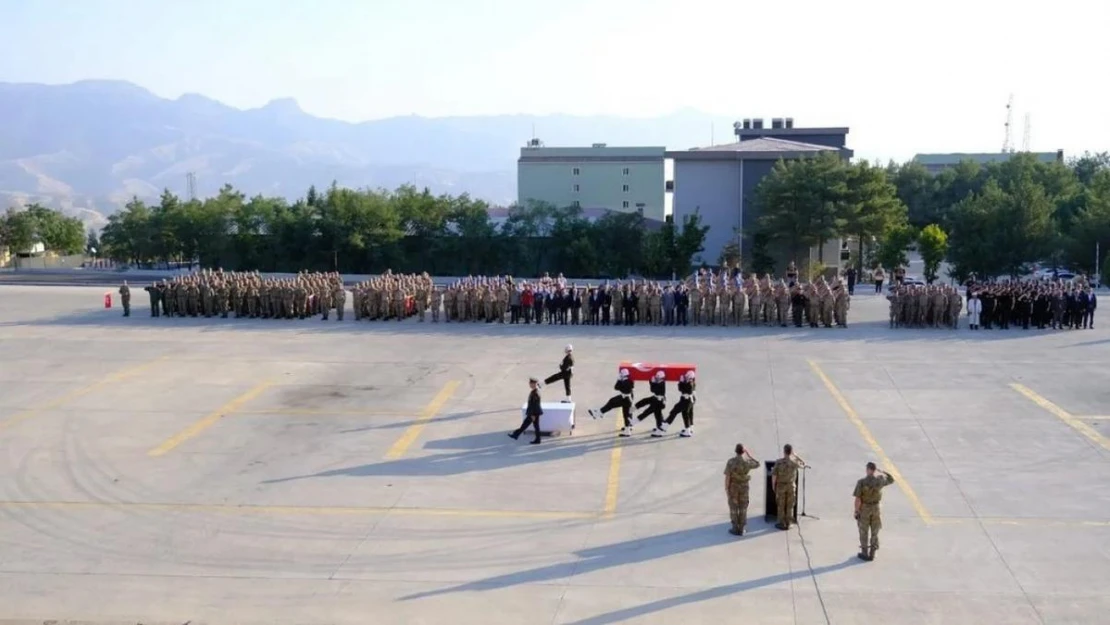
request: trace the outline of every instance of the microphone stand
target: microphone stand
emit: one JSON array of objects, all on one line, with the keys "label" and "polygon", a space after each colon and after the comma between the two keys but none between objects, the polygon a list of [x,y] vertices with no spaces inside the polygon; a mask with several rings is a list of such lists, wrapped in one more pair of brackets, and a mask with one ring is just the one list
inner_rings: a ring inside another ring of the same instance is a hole
[{"label": "microphone stand", "polygon": [[803,466],[802,481],[802,509],[799,516],[809,518],[816,520],[820,520],[820,518],[816,516],[806,514],[806,477],[808,469],[810,469],[809,465]]}]

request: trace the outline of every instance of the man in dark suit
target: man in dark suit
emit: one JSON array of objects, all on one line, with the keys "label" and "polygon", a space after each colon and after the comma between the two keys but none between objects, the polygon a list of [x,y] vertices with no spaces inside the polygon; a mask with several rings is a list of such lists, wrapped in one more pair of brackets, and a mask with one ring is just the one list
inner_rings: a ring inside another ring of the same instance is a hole
[{"label": "man in dark suit", "polygon": [[538,389],[539,383],[537,378],[531,377],[529,381],[530,392],[527,399],[524,418],[519,428],[508,435],[516,441],[527,428],[532,427],[534,434],[534,439],[531,444],[541,444],[540,425],[540,418],[543,414],[540,394]]}]

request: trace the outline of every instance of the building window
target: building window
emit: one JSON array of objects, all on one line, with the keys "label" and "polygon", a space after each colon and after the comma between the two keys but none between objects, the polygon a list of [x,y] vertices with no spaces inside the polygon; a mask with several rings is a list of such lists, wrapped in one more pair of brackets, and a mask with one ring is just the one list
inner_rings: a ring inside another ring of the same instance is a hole
[{"label": "building window", "polygon": [[629,176],[630,174],[630,169],[626,167],[624,168],[623,169],[622,174],[625,176]]},{"label": "building window", "polygon": [[580,174],[580,169],[576,167],[572,169],[572,175],[575,176],[579,176]]},{"label": "building window", "polygon": [[627,209],[630,207],[630,204],[628,200],[622,202],[622,208]]},{"label": "building window", "polygon": [[580,203],[578,200],[574,200],[571,204],[572,208],[580,208]]},{"label": "building window", "polygon": [[574,184],[573,187],[573,192],[577,193],[580,192],[580,185],[576,184]]},{"label": "building window", "polygon": [[626,193],[628,193],[630,189],[629,185],[626,184],[622,186],[622,191]]}]

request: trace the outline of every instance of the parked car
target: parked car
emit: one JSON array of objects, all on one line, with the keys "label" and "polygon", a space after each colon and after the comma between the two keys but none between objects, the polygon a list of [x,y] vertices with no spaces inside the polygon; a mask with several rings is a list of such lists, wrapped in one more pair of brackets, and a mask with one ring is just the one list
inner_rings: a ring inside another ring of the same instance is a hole
[{"label": "parked car", "polygon": [[[920,278],[916,276],[906,275],[903,280],[903,285],[908,286],[925,286],[926,282]],[[888,291],[893,289],[897,284],[893,280],[888,286]]]}]

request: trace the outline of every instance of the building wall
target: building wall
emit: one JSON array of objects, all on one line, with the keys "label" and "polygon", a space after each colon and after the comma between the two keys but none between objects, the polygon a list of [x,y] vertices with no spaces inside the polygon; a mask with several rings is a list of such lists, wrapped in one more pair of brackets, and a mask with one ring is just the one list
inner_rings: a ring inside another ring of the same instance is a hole
[{"label": "building wall", "polygon": [[704,245],[704,251],[695,259],[695,263],[705,262],[712,265],[716,264],[722,249],[735,238],[735,229],[742,224],[741,190],[741,170],[739,161],[692,161],[674,160],[674,177],[673,207],[675,224],[680,226],[686,216],[698,212],[704,225],[709,226]]},{"label": "building wall", "polygon": [[546,202],[561,207],[577,204],[584,208],[603,208],[616,211],[634,212],[641,208],[645,217],[662,221],[665,216],[665,165],[662,148],[524,148],[518,163],[518,201],[523,204],[529,200]]}]

